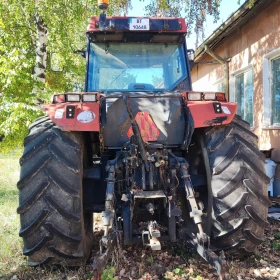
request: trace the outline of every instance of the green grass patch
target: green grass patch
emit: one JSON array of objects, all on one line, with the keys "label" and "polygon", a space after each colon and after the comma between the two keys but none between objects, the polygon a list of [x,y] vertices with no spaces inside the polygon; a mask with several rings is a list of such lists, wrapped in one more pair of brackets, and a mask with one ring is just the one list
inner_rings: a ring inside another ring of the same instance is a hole
[{"label": "green grass patch", "polygon": [[18,191],[16,186],[19,176],[19,169],[18,156],[10,155],[0,155],[0,225],[0,238],[1,242],[0,251],[0,272],[2,275],[6,275],[15,271],[20,267],[24,266],[25,260],[22,254],[22,242],[18,235],[19,229],[19,216],[16,211],[18,204]]},{"label": "green grass patch", "polygon": [[[71,269],[64,267],[60,269],[55,267],[45,268],[32,268],[28,266],[27,259],[22,253],[23,245],[22,239],[18,235],[20,228],[20,217],[17,213],[18,201],[18,190],[16,185],[20,175],[19,156],[15,155],[0,154],[0,280],[11,280],[15,274],[19,279],[30,279],[51,280],[72,279],[70,280],[91,279],[93,275],[91,265],[87,266],[82,266],[76,269]],[[105,271],[102,280],[114,280],[114,269],[109,267]]]}]

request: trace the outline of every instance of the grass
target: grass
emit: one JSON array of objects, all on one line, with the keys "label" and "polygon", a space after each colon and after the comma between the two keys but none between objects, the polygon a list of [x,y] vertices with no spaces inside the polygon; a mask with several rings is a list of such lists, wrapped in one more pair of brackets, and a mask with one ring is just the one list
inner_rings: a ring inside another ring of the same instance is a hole
[{"label": "grass", "polygon": [[[34,269],[29,267],[27,263],[27,257],[23,256],[22,252],[23,244],[22,240],[18,235],[20,228],[20,219],[16,210],[18,206],[18,190],[16,185],[19,178],[20,171],[19,160],[19,156],[13,155],[4,155],[0,154],[0,280],[10,280],[15,274],[20,279],[60,280],[65,279],[77,280],[80,279],[91,279],[93,275],[92,272],[92,268],[90,265],[71,270],[67,268],[57,269],[46,269],[38,267]],[[104,270],[104,275],[102,275],[102,280],[114,280],[114,269],[110,267]]]},{"label": "grass", "polygon": [[19,229],[19,216],[16,211],[18,204],[18,191],[16,185],[19,175],[19,169],[18,156],[12,155],[0,155],[0,226],[0,238],[1,242],[0,251],[0,273],[2,276],[15,272],[20,266],[22,269],[26,262],[22,255],[22,242],[18,235]]},{"label": "grass", "polygon": [[34,269],[29,267],[27,263],[27,257],[23,256],[22,252],[23,244],[22,240],[19,236],[20,222],[19,216],[16,211],[18,204],[18,190],[16,186],[20,173],[19,156],[13,155],[4,155],[0,154],[0,280],[10,280],[15,275],[17,275],[19,279],[30,279],[51,280],[72,279],[70,280],[86,279],[90,275],[86,267],[82,267],[77,270],[73,270],[71,271],[66,268],[53,270],[48,270],[39,267]]}]

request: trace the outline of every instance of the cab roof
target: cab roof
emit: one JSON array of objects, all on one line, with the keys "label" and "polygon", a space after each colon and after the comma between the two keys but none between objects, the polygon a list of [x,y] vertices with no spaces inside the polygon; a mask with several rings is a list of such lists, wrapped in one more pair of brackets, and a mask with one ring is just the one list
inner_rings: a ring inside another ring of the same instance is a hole
[{"label": "cab roof", "polygon": [[179,18],[135,17],[107,17],[101,14],[101,17],[91,17],[90,22],[87,29],[87,33],[91,41],[97,42],[106,41],[120,41],[137,42],[141,41],[155,42],[178,43],[183,42],[187,32],[187,29],[185,19]]}]

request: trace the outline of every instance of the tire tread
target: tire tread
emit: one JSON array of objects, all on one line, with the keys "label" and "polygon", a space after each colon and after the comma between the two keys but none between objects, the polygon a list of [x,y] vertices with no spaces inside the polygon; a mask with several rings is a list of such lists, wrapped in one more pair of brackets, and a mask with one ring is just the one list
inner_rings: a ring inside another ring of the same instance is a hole
[{"label": "tire tread", "polygon": [[217,127],[207,128],[204,134],[204,141],[207,151],[212,172],[213,213],[213,224],[212,228],[213,244],[220,250],[224,250],[235,256],[240,257],[253,251],[256,246],[262,242],[262,237],[264,230],[269,224],[267,221],[267,209],[270,204],[267,194],[267,185],[270,179],[265,175],[264,162],[265,158],[258,148],[258,137],[250,131],[250,125],[239,116],[235,116],[234,120],[230,124]]},{"label": "tire tread", "polygon": [[35,266],[47,264],[58,264],[63,262],[70,266],[75,266],[84,264],[89,257],[91,252],[92,240],[92,234],[91,217],[83,213],[82,189],[83,175],[83,144],[84,138],[80,132],[63,132],[53,123],[46,117],[41,117],[34,122],[30,127],[30,134],[25,138],[24,145],[25,145],[24,152],[20,160],[21,168],[21,172],[20,179],[17,184],[19,191],[19,205],[17,211],[20,215],[21,225],[19,236],[23,238],[24,247],[23,254],[28,256],[30,266]]}]

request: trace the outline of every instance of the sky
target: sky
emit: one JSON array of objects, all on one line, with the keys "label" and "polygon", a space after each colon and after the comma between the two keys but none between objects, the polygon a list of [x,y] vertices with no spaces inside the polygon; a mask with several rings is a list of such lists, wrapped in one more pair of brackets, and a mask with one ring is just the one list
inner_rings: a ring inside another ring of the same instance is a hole
[{"label": "sky", "polygon": [[[239,5],[237,0],[221,0],[220,11],[220,19],[217,23],[213,23],[213,17],[209,16],[207,16],[207,20],[205,26],[205,39],[211,35],[215,29],[217,29],[223,22],[227,20],[229,16],[239,8],[245,1],[246,0],[241,0]],[[140,0],[132,0],[132,4],[133,8],[129,11],[127,16],[144,16],[145,12],[144,7],[151,2],[149,1],[151,0],[138,1]],[[188,49],[195,49],[195,40],[196,42],[195,34],[194,34],[187,38],[187,43]],[[200,39],[199,44],[203,43]]]}]

